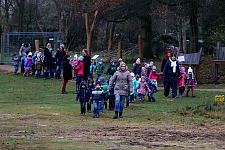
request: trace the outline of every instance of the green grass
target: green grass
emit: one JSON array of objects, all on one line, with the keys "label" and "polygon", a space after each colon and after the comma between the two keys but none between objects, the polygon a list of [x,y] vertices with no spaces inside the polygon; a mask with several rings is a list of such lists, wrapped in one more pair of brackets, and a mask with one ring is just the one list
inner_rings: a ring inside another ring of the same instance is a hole
[{"label": "green grass", "polygon": [[[184,126],[190,126],[190,127],[202,125],[202,124],[212,126],[220,124],[220,125],[224,125],[225,117],[224,113],[219,113],[219,118],[210,117],[202,115],[199,113],[192,113],[197,109],[194,109],[206,102],[210,104],[214,102],[214,96],[224,94],[221,92],[213,92],[195,91],[196,98],[186,97],[174,99],[170,97],[164,99],[163,91],[159,91],[153,95],[158,99],[156,103],[145,102],[142,106],[139,101],[130,104],[129,109],[125,109],[124,114],[124,118],[115,120],[112,118],[115,112],[106,110],[101,114],[99,119],[92,119],[92,113],[87,113],[86,116],[80,117],[80,107],[79,103],[75,101],[75,82],[69,82],[67,86],[68,94],[65,95],[61,94],[62,80],[57,80],[53,79],[45,81],[41,79],[36,79],[33,77],[24,77],[21,75],[14,75],[1,72],[0,77],[0,133],[6,135],[18,135],[13,137],[2,136],[0,141],[5,149],[87,149],[104,149],[114,142],[106,142],[91,142],[69,139],[68,140],[60,137],[66,134],[70,135],[70,131],[76,133],[73,128],[77,128],[80,130],[89,128],[94,129],[101,127],[109,127],[127,125],[136,125],[140,127],[147,127]],[[181,113],[179,112],[190,111],[185,108],[191,108],[190,113],[193,115],[181,115]]]}]

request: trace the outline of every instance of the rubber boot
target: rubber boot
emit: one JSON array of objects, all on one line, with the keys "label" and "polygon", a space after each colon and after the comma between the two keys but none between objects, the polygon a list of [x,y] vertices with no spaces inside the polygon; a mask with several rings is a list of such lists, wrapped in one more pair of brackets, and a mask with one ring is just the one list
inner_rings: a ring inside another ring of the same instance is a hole
[{"label": "rubber boot", "polygon": [[118,117],[118,111],[115,111],[114,119],[117,119]]},{"label": "rubber boot", "polygon": [[122,113],[123,112],[119,112],[119,117],[122,118],[123,118]]}]

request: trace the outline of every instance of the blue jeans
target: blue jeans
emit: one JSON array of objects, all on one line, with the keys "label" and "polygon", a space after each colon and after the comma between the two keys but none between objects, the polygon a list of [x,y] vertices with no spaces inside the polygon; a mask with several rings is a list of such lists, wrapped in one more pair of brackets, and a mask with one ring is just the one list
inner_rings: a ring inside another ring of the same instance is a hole
[{"label": "blue jeans", "polygon": [[14,73],[15,75],[19,69],[19,66],[18,65],[14,65],[15,70]]},{"label": "blue jeans", "polygon": [[41,71],[40,70],[36,70],[36,74],[35,72],[36,76],[36,77],[40,78]]},{"label": "blue jeans", "polygon": [[57,65],[56,70],[56,76],[59,77],[60,77],[61,73],[62,66],[61,65],[61,61],[59,65]]},{"label": "blue jeans", "polygon": [[94,101],[94,108],[93,113],[95,114],[99,114],[101,106],[101,101]]},{"label": "blue jeans", "polygon": [[116,94],[115,97],[115,111],[123,112],[124,104],[126,96]]},{"label": "blue jeans", "polygon": [[105,102],[103,98],[101,102],[101,107],[100,111],[103,112]]},{"label": "blue jeans", "polygon": [[138,98],[144,101],[144,95],[140,94],[138,94]]},{"label": "blue jeans", "polygon": [[86,102],[82,101],[80,102],[81,108],[81,114],[85,114],[86,110]]},{"label": "blue jeans", "polygon": [[150,94],[148,91],[148,96],[150,100],[151,97],[153,103],[154,101],[155,103],[155,99],[153,95],[154,94],[153,89]]}]

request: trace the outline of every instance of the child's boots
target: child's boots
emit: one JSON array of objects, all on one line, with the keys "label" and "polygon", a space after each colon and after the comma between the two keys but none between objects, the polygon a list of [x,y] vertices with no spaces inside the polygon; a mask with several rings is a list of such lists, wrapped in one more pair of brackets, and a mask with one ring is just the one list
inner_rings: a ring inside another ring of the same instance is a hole
[{"label": "child's boots", "polygon": [[115,111],[114,119],[117,119],[118,117],[118,111]]},{"label": "child's boots", "polygon": [[119,112],[119,117],[122,118],[123,118],[122,113],[123,112]]}]

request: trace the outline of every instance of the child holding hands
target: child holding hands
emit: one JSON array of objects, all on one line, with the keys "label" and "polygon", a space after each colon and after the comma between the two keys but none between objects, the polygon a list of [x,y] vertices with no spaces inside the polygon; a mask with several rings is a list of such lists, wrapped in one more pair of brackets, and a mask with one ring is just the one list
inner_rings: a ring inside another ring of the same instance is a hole
[{"label": "child holding hands", "polygon": [[135,90],[139,89],[138,94],[139,99],[141,99],[141,104],[143,104],[145,95],[146,95],[146,88],[148,92],[151,93],[151,90],[149,88],[144,76],[141,77],[141,81],[138,86],[138,87],[135,88]]}]

